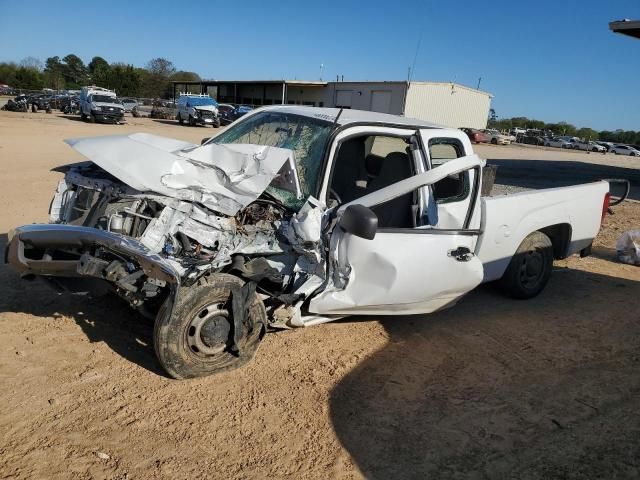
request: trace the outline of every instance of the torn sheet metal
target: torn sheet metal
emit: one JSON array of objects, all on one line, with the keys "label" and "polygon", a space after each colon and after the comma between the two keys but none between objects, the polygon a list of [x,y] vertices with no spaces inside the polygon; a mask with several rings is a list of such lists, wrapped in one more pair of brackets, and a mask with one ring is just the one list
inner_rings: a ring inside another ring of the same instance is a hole
[{"label": "torn sheet metal", "polygon": [[[149,134],[136,133],[131,135],[95,137],[66,140],[66,143],[127,185],[142,192],[150,191],[182,200],[200,203],[215,211],[232,216],[258,198],[277,176],[285,164],[294,165],[293,151],[275,147],[235,144],[218,145],[212,143],[199,147],[189,143]],[[289,178],[289,183],[297,180]]]}]

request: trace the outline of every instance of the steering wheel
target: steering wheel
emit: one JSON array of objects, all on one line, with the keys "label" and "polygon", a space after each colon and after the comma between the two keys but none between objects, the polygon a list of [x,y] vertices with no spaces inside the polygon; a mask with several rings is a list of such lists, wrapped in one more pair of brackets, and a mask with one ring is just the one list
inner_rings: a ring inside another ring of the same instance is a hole
[{"label": "steering wheel", "polygon": [[332,188],[330,188],[330,197],[328,198],[333,198],[339,203],[337,204],[341,204],[343,203],[342,200],[336,191]]}]

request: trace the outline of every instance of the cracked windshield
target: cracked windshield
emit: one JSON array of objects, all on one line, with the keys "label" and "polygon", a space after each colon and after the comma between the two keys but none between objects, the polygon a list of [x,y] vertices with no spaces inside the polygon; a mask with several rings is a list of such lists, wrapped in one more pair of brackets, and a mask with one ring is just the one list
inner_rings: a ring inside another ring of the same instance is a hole
[{"label": "cracked windshield", "polygon": [[294,152],[296,167],[303,195],[303,199],[297,199],[293,193],[281,189],[272,185],[266,191],[287,207],[293,209],[299,209],[310,195],[314,195],[316,189],[326,143],[332,128],[332,122],[278,112],[261,112],[246,120],[231,127],[213,140],[215,143],[222,144],[235,143],[271,146],[290,149]]}]

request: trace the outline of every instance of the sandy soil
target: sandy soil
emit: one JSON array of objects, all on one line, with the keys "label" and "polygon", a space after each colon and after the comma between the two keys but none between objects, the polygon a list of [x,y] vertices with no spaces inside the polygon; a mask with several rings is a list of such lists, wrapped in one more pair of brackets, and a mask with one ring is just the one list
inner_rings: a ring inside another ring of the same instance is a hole
[{"label": "sandy soil", "polygon": [[[9,478],[375,478],[627,478],[640,476],[640,269],[616,263],[613,247],[620,232],[640,225],[640,203],[631,202],[616,209],[597,240],[592,258],[558,261],[550,284],[540,297],[526,302],[507,299],[489,285],[474,291],[452,309],[428,316],[384,318],[353,318],[313,328],[268,335],[253,362],[242,370],[193,381],[174,381],[165,377],[154,359],[150,325],[113,298],[95,300],[58,294],[43,284],[23,282],[3,265],[0,269],[0,382],[0,478]],[[60,115],[0,113],[0,244],[5,245],[7,230],[16,225],[44,220],[58,174],[50,169],[81,158],[61,142],[62,138],[141,131],[197,141],[211,133],[210,129],[181,127],[172,122],[133,118],[124,126],[89,125]],[[594,155],[490,146],[477,149],[488,158],[557,160],[594,164]],[[617,160],[608,155],[595,162],[609,166]],[[625,158],[617,168],[635,168]]]}]

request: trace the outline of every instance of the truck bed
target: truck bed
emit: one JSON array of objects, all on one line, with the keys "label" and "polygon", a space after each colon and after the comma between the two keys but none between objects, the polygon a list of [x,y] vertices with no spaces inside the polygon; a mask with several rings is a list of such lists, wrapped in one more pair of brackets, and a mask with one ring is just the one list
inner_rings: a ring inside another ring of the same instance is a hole
[{"label": "truck bed", "polygon": [[484,266],[484,282],[499,279],[503,274],[516,250],[525,237],[534,231],[541,230],[551,237],[554,244],[554,254],[556,258],[562,258],[579,252],[590,245],[600,229],[604,197],[609,190],[609,185],[605,180],[581,185],[537,190],[530,190],[481,198],[482,218],[481,228],[483,232],[476,247],[476,254]]}]

